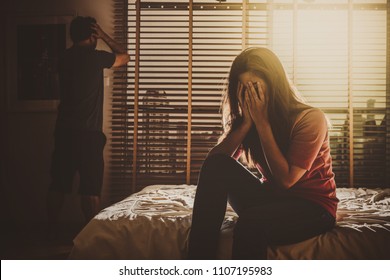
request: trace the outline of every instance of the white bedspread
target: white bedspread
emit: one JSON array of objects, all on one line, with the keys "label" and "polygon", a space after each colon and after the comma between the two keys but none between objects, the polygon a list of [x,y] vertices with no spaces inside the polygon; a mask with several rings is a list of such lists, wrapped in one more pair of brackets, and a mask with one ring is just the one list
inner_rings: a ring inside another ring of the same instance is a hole
[{"label": "white bedspread", "polygon": [[[196,187],[191,185],[153,185],[145,188],[141,191],[101,211],[78,235],[74,240],[74,247],[70,255],[70,259],[183,259],[186,255],[187,237],[191,223],[192,208]],[[332,231],[297,244],[269,248],[268,255],[270,259],[390,259],[390,197],[385,195],[377,195],[383,192],[390,192],[390,189],[368,189],[338,188],[337,195],[340,200],[337,226]],[[234,211],[228,206],[224,222],[221,231],[219,254],[219,259],[228,259],[231,255],[232,229],[237,217]],[[375,195],[379,200],[374,202]]]}]

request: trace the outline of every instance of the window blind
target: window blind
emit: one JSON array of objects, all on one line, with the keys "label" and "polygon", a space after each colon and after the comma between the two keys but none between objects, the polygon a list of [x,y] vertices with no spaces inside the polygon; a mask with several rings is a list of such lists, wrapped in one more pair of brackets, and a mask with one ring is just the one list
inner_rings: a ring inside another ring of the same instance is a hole
[{"label": "window blind", "polygon": [[139,21],[135,1],[130,2],[119,0],[114,0],[114,39],[121,44],[126,45],[131,58],[128,67],[122,67],[114,70],[112,87],[111,108],[111,126],[110,145],[110,161],[107,165],[109,169],[109,193],[108,198],[111,203],[121,200],[129,194],[133,192],[132,186],[133,162],[134,148],[137,144],[134,126],[135,118],[138,114],[134,109],[134,104],[138,103],[138,90],[139,46],[137,42],[139,41]]},{"label": "window blind", "polygon": [[192,115],[191,132],[192,136],[191,147],[191,164],[190,183],[196,183],[199,170],[204,159],[208,152],[217,142],[222,133],[222,128],[221,115],[219,110],[221,102],[221,95],[224,84],[230,66],[233,59],[242,50],[243,34],[242,12],[241,4],[237,3],[229,5],[229,10],[227,5],[216,5],[218,2],[212,3],[201,1],[193,1],[193,35],[192,39],[193,43],[192,80]]},{"label": "window blind", "polygon": [[323,1],[285,0],[263,1],[259,0],[237,1],[133,1],[116,0],[117,36],[126,41],[133,59],[127,68],[115,71],[114,80],[112,120],[112,154],[111,175],[113,197],[128,194],[150,184],[195,184],[202,163],[207,153],[216,143],[221,133],[221,115],[219,110],[223,86],[233,59],[243,49],[250,46],[266,46],[276,52],[285,66],[287,73],[309,104],[321,108],[331,121],[330,140],[337,186],[362,186],[366,187],[383,186],[389,183],[389,126],[386,120],[389,116],[388,57],[388,5],[386,1],[341,0]]}]

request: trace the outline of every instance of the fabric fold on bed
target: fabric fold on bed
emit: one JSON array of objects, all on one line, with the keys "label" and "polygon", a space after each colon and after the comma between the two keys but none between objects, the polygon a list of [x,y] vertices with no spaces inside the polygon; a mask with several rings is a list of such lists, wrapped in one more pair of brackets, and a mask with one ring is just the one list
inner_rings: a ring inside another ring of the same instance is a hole
[{"label": "fabric fold on bed", "polygon": [[[196,187],[192,185],[152,185],[101,211],[74,239],[74,246],[70,255],[70,259],[185,259],[188,233],[191,225],[191,216]],[[268,255],[270,259],[390,259],[390,196],[384,195],[377,195],[386,191],[390,193],[390,189],[339,188],[336,195],[340,200],[337,215],[338,219],[336,228],[327,233],[296,244],[269,248]],[[237,216],[228,204],[224,222],[221,228],[221,234],[218,258],[223,259],[229,259],[231,255],[232,232]],[[380,197],[376,202],[372,197]]]}]

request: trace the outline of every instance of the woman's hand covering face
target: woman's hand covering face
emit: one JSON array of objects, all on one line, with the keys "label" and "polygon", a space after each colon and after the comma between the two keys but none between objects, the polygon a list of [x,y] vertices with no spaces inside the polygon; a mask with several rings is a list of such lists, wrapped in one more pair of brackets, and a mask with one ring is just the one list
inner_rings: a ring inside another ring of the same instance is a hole
[{"label": "woman's hand covering face", "polygon": [[269,122],[268,121],[267,105],[268,105],[266,93],[266,86],[263,80],[260,81],[252,82],[251,81],[247,82],[246,87],[245,102],[246,106],[249,110],[250,115],[254,123],[257,125],[265,121]]},{"label": "woman's hand covering face", "polygon": [[249,125],[251,126],[253,122],[248,108],[246,102],[247,89],[243,85],[240,81],[238,84],[238,89],[237,94],[239,105],[240,107],[243,120],[243,124]]}]

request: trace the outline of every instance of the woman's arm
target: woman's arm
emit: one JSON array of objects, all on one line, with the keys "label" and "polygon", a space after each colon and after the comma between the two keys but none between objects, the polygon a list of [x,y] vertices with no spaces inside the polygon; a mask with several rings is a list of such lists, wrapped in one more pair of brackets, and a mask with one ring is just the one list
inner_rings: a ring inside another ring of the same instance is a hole
[{"label": "woman's arm", "polygon": [[247,124],[243,123],[242,125],[238,127],[238,128],[227,135],[226,138],[221,141],[221,142],[211,149],[207,156],[209,156],[213,154],[217,154],[218,153],[228,155],[232,157],[235,153],[249,131],[251,127]]},{"label": "woman's arm", "polygon": [[289,189],[291,187],[305,174],[306,170],[296,166],[290,165],[282,153],[274,138],[273,133],[271,127],[268,123],[263,123],[256,125],[256,129],[260,139],[264,155],[271,173],[274,179],[278,185],[285,189]]},{"label": "woman's arm", "polygon": [[264,83],[257,82],[257,91],[252,83],[248,83],[247,87],[250,93],[246,95],[246,105],[249,109],[253,121],[260,139],[264,155],[271,173],[276,183],[284,189],[288,189],[294,185],[304,174],[306,170],[290,164],[282,153],[274,137],[268,118],[267,110],[266,87]]},{"label": "woman's arm", "polygon": [[236,129],[228,134],[225,139],[224,139],[212,149],[210,151],[208,155],[209,156],[213,154],[217,154],[218,153],[228,155],[232,157],[235,153],[243,141],[245,137],[251,128],[253,124],[253,122],[248,110],[244,107],[245,97],[245,93],[243,85],[240,82],[238,85],[237,93],[240,107],[242,112],[242,116],[243,120],[241,125]]}]

